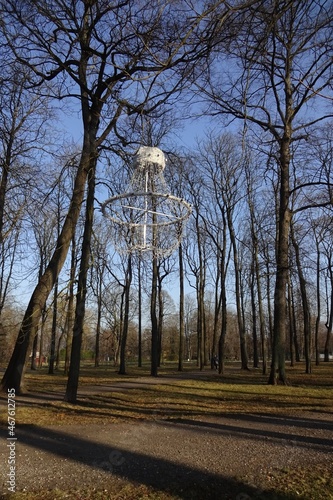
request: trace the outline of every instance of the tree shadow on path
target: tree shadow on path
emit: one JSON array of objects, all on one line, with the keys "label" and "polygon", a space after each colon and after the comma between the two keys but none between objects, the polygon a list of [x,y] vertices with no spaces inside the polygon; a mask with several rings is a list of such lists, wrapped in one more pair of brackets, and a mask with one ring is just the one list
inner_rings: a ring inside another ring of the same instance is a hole
[{"label": "tree shadow on path", "polygon": [[[270,419],[266,417],[263,422],[259,416],[255,417],[252,415],[225,415],[217,421],[211,421],[207,420],[203,421],[184,418],[176,418],[171,421],[187,430],[191,429],[197,432],[210,432],[218,434],[224,434],[236,436],[240,436],[247,439],[260,439],[265,440],[269,439],[278,443],[282,441],[286,441],[298,446],[322,452],[331,455],[333,452],[333,438],[313,436],[284,431],[282,426],[277,430],[271,430],[260,428],[256,428],[246,425],[240,425],[241,421],[246,424],[255,422],[257,424],[270,423]],[[323,429],[333,431],[333,425],[327,422],[323,424]],[[304,427],[312,427],[312,425],[303,422]],[[297,419],[295,422],[299,429],[301,424]],[[287,425],[291,425],[292,419],[289,417]],[[227,423],[229,418],[233,421],[229,424]]]},{"label": "tree shadow on path", "polygon": [[[53,455],[67,462],[67,467],[73,464],[75,472],[75,463],[88,467],[87,472],[99,469],[110,474],[110,483],[115,476],[134,483],[143,484],[158,491],[163,491],[175,495],[175,498],[185,500],[219,500],[228,499],[236,500],[265,499],[288,500],[291,496],[276,495],[271,492],[262,492],[243,483],[218,474],[213,474],[206,470],[190,467],[179,462],[165,459],[132,451],[106,444],[102,444],[96,440],[71,434],[57,430],[29,425],[22,425],[17,434],[19,444],[35,448],[44,453]],[[43,475],[43,468],[41,467],[38,474]],[[42,459],[47,461],[47,454]],[[76,432],[80,432],[79,426]],[[62,487],[58,483],[58,488]]]}]

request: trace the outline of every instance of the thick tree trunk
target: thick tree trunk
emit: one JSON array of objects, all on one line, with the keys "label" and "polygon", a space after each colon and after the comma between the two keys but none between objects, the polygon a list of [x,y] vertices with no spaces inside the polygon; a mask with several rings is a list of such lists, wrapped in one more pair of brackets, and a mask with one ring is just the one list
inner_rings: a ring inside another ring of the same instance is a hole
[{"label": "thick tree trunk", "polygon": [[37,332],[38,326],[45,304],[65,261],[70,243],[73,236],[80,212],[85,190],[85,186],[90,158],[90,153],[88,148],[84,147],[79,167],[77,172],[70,207],[57,242],[56,248],[50,261],[46,269],[40,278],[31,297],[24,316],[19,332],[12,356],[1,382],[1,390],[6,392],[8,388],[15,389],[17,394],[24,392],[24,377],[25,365],[27,354],[31,349],[33,339]]},{"label": "thick tree trunk", "polygon": [[95,172],[97,159],[95,156],[91,158],[88,176],[88,184],[86,206],[86,213],[84,231],[81,252],[80,270],[79,271],[77,296],[73,334],[71,357],[69,372],[65,397],[65,401],[76,403],[79,378],[81,351],[84,323],[87,288],[87,276],[90,264],[91,241],[94,211],[95,181]]},{"label": "thick tree trunk", "polygon": [[285,138],[281,141],[280,162],[280,184],[279,205],[278,224],[276,264],[277,268],[276,273],[276,279],[274,297],[274,321],[271,370],[268,383],[273,385],[279,382],[283,384],[287,384],[285,365],[286,331],[287,313],[286,290],[288,278],[289,266],[289,232],[291,220],[291,213],[289,209],[289,160],[290,152],[289,152],[291,132],[289,131]]}]

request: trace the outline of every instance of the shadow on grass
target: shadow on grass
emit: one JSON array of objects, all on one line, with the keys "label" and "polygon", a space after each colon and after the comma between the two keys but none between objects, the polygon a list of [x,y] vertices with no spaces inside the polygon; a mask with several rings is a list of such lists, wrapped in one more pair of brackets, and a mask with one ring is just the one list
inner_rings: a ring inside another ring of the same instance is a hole
[{"label": "shadow on grass", "polygon": [[[117,477],[132,483],[142,484],[157,491],[161,491],[173,495],[178,499],[189,500],[219,500],[228,499],[239,500],[262,499],[290,500],[293,496],[261,491],[247,485],[242,482],[197,468],[193,468],[175,461],[148,455],[97,442],[92,439],[83,438],[56,430],[29,425],[20,427],[18,437],[20,445],[24,444],[67,461],[82,464],[92,469],[99,469],[110,474],[110,484]],[[41,466],[38,473],[42,478],[43,470]],[[59,482],[56,487],[61,488]],[[48,460],[46,455],[43,460]],[[89,475],[89,468],[86,473]],[[41,479],[36,477],[36,481]]]}]

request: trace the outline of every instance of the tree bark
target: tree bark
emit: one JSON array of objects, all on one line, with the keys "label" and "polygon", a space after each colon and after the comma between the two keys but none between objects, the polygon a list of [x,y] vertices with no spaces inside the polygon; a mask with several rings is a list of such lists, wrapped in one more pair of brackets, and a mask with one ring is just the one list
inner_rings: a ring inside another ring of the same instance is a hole
[{"label": "tree bark", "polygon": [[102,301],[101,294],[102,292],[101,287],[98,292],[97,305],[97,321],[96,328],[95,349],[95,367],[98,368],[100,363],[100,339],[101,329],[102,307]]},{"label": "tree bark", "polygon": [[320,252],[319,243],[316,237],[316,248],[317,252],[316,267],[316,290],[317,306],[317,310],[315,326],[315,361],[317,367],[320,363],[319,342],[319,330],[321,314],[321,304],[320,281]]},{"label": "tree bark", "polygon": [[77,296],[73,334],[71,356],[66,392],[64,399],[69,402],[76,403],[79,378],[81,350],[83,335],[87,288],[87,274],[90,266],[91,242],[94,213],[95,179],[95,173],[97,158],[96,154],[91,156],[89,165],[86,210],[85,222],[83,238],[81,250],[81,256],[78,283]]},{"label": "tree bark", "polygon": [[290,273],[289,272],[288,283],[288,303],[289,325],[289,337],[290,359],[290,366],[294,366],[295,364],[295,351],[294,340],[296,336],[296,333],[294,317],[294,311],[293,302],[292,289]]},{"label": "tree bark", "polygon": [[[251,297],[252,319],[252,330],[253,352],[253,367],[258,369],[259,365],[258,341],[257,322],[257,307],[255,289],[255,281],[254,264],[253,260],[251,266],[250,289]],[[254,257],[252,255],[252,260]]]},{"label": "tree bark", "polygon": [[296,263],[298,273],[301,295],[303,314],[303,321],[304,343],[304,350],[306,365],[306,373],[310,374],[312,370],[311,367],[311,319],[310,310],[307,292],[306,287],[306,282],[303,271],[301,263],[300,252],[299,246],[294,233],[294,227],[291,223],[291,238],[293,246],[295,251]]},{"label": "tree bark", "polygon": [[124,375],[126,374],[126,348],[128,332],[129,324],[130,295],[130,291],[132,279],[132,256],[130,253],[128,256],[126,275],[125,284],[125,294],[124,301],[125,299],[124,310],[124,315],[122,333],[120,351],[120,363],[119,374]]},{"label": "tree bark", "polygon": [[74,322],[74,304],[75,300],[74,293],[74,284],[76,272],[76,246],[75,231],[72,238],[71,257],[70,279],[68,293],[68,302],[66,320],[66,337],[65,360],[64,372],[67,376],[69,372],[71,344]]},{"label": "tree bark", "polygon": [[142,281],[141,272],[141,255],[139,255],[138,260],[138,367],[142,367],[142,286],[141,279]]},{"label": "tree bark", "polygon": [[184,324],[184,305],[185,301],[184,282],[184,275],[183,254],[183,250],[181,242],[178,249],[179,267],[179,342],[178,365],[178,371],[183,371],[184,347],[184,335],[185,329]]},{"label": "tree bark", "polygon": [[230,211],[228,208],[227,213],[227,220],[229,229],[229,233],[232,247],[233,251],[233,255],[235,274],[235,287],[236,305],[238,325],[240,343],[241,363],[241,368],[248,371],[248,357],[246,345],[245,331],[245,327],[243,319],[242,309],[241,286],[241,281],[239,261],[236,237],[232,220]]},{"label": "tree bark", "polygon": [[164,309],[163,296],[162,281],[160,273],[160,266],[158,266],[158,289],[157,293],[158,297],[158,365],[160,368],[161,362],[163,363],[162,341],[163,331],[163,325]]},{"label": "tree bark", "polygon": [[150,304],[151,326],[151,376],[157,377],[158,373],[159,350],[158,348],[159,344],[158,337],[159,332],[158,331],[157,306],[157,277],[158,271],[157,258],[155,254],[153,255],[152,276],[151,301]]},{"label": "tree bark", "polygon": [[324,362],[329,362],[330,347],[333,328],[333,270],[331,258],[330,254],[328,261],[328,272],[331,292],[330,290],[330,298],[327,299],[329,304],[328,309],[328,316],[326,324],[327,331],[324,349]]},{"label": "tree bark", "polygon": [[56,338],[58,314],[58,281],[57,279],[54,287],[53,302],[52,328],[51,331],[50,353],[49,358],[49,367],[48,374],[54,374],[54,369],[56,349]]},{"label": "tree bark", "polygon": [[289,268],[289,232],[291,220],[291,213],[289,207],[289,176],[290,148],[291,130],[287,130],[283,139],[280,145],[280,185],[279,202],[278,225],[277,247],[276,264],[276,279],[274,297],[274,321],[271,370],[268,383],[272,385],[279,383],[287,384],[285,364],[286,330],[287,314],[286,291]]}]

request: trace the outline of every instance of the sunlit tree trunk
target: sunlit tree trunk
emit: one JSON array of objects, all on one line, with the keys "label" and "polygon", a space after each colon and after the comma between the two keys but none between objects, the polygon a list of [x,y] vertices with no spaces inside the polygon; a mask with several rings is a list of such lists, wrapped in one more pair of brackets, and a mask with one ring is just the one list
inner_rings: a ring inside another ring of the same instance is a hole
[{"label": "sunlit tree trunk", "polygon": [[69,372],[65,396],[65,400],[72,403],[76,403],[79,378],[81,352],[84,324],[86,302],[87,288],[87,276],[90,263],[92,230],[93,226],[95,189],[95,172],[97,159],[95,154],[91,156],[89,165],[88,180],[85,221],[83,237],[81,249],[81,256],[78,280],[77,295],[75,313],[71,354]]}]

